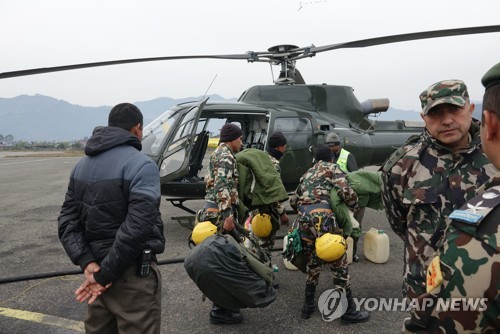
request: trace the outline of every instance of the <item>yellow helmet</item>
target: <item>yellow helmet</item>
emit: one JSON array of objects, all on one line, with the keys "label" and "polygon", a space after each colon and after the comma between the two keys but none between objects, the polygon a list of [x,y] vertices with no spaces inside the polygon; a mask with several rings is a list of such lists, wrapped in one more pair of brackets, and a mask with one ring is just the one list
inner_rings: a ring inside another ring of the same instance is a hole
[{"label": "yellow helmet", "polygon": [[204,241],[209,236],[213,235],[217,232],[217,228],[214,224],[209,221],[204,221],[199,223],[194,227],[194,228],[191,235],[191,239],[192,239],[195,245],[197,245]]},{"label": "yellow helmet", "polygon": [[252,218],[252,224],[251,222],[252,230],[253,234],[257,237],[259,238],[263,238],[269,236],[271,232],[272,228],[271,219],[270,215],[266,214],[261,214],[259,213]]},{"label": "yellow helmet", "polygon": [[317,256],[321,259],[327,262],[335,261],[342,257],[345,253],[347,249],[347,244],[345,239],[340,235],[329,233],[327,233],[316,239],[315,245],[316,251]]}]

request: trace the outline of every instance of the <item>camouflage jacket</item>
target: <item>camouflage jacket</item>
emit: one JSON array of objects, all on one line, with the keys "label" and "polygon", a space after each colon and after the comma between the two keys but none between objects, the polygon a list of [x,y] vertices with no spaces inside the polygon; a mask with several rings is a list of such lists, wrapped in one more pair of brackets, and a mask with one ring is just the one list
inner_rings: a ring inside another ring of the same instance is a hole
[{"label": "camouflage jacket", "polygon": [[230,214],[232,206],[238,204],[238,174],[235,155],[225,143],[221,143],[210,157],[207,176],[206,177],[206,193],[205,200],[212,202],[217,204],[219,209],[222,214],[222,218],[226,218]]},{"label": "camouflage jacket", "polygon": [[279,160],[274,157],[273,156],[269,154],[269,156],[273,164],[276,168],[276,170],[279,172],[277,173],[281,173],[281,169],[280,167]]},{"label": "camouflage jacket", "polygon": [[[452,220],[445,234],[443,244],[427,271],[427,294],[421,295],[419,299],[427,298],[426,305],[432,305],[421,312],[417,312],[426,328],[426,332],[435,333],[500,333],[500,231],[499,227],[500,217],[500,172],[478,192],[478,196],[469,201],[459,210],[455,210],[450,217]],[[446,301],[457,300],[463,301],[454,305],[456,309],[446,309]],[[464,306],[465,301],[469,306],[469,310]]]},{"label": "camouflage jacket", "polygon": [[318,161],[315,165],[308,170],[301,178],[295,193],[290,200],[292,207],[317,203],[326,203],[331,205],[330,200],[330,192],[335,188],[340,196],[348,206],[352,208],[356,207],[358,200],[357,194],[350,187],[345,177],[345,174],[340,170],[336,164],[323,161]]},{"label": "camouflage jacket", "polygon": [[473,122],[470,131],[471,140],[468,147],[453,153],[430,136],[428,132],[424,131],[415,143],[411,143],[396,151],[388,160],[382,168],[383,196],[384,205],[389,222],[393,230],[405,241],[405,273],[406,283],[425,289],[425,279],[424,266],[428,265],[443,238],[444,231],[449,223],[449,216],[453,210],[457,209],[464,205],[466,201],[474,197],[477,188],[493,176],[496,169],[489,162],[480,145],[479,125]]}]

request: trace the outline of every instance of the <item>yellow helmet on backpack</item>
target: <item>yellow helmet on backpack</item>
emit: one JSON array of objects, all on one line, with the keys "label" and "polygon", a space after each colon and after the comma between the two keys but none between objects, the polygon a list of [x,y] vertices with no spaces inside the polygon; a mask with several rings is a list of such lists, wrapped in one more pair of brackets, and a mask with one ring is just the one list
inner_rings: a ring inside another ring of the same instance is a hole
[{"label": "yellow helmet on backpack", "polygon": [[255,215],[252,219],[251,225],[253,234],[257,237],[260,238],[268,237],[270,234],[272,229],[271,216],[267,214],[262,214],[258,213],[260,214]]},{"label": "yellow helmet on backpack", "polygon": [[197,245],[204,241],[208,236],[214,235],[217,231],[217,226],[212,223],[209,221],[205,221],[198,223],[194,228],[191,235],[191,238],[195,245]]},{"label": "yellow helmet on backpack", "polygon": [[317,238],[315,243],[316,253],[319,258],[327,262],[335,261],[342,257],[345,253],[347,249],[347,244],[345,239],[340,235],[329,233],[324,233],[321,237]]}]

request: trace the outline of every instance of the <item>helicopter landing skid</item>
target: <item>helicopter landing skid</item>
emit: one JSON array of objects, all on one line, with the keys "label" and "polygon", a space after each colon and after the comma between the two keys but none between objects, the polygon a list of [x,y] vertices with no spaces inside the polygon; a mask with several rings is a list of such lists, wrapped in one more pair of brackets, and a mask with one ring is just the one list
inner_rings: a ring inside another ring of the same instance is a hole
[{"label": "helicopter landing skid", "polygon": [[171,219],[177,221],[181,227],[187,228],[191,230],[192,230],[195,224],[195,216],[172,216]]},{"label": "helicopter landing skid", "polygon": [[168,200],[173,206],[181,209],[192,215],[179,216],[175,216],[169,217],[173,220],[177,221],[181,227],[184,227],[192,230],[195,224],[195,219],[196,211],[193,210],[183,205],[185,199],[177,199],[167,198],[167,202]]},{"label": "helicopter landing skid", "polygon": [[167,198],[167,202],[168,200],[173,206],[181,209],[191,214],[195,215],[196,213],[197,212],[193,210],[185,206],[184,206],[183,202],[186,200],[182,199],[177,199],[179,200],[171,199]]}]

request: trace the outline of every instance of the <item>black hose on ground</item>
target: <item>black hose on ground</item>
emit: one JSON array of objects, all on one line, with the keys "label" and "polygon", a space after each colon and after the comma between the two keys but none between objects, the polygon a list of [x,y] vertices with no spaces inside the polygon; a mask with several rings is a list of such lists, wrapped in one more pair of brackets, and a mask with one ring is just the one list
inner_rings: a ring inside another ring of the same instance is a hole
[{"label": "black hose on ground", "polygon": [[[83,270],[72,270],[66,271],[43,273],[22,276],[18,276],[6,278],[0,278],[0,284],[5,284],[24,281],[40,279],[56,277],[62,276],[75,275],[83,274]],[[184,258],[173,258],[175,259],[170,259],[159,261],[157,265],[162,265],[180,263],[184,263]],[[285,236],[276,236],[276,239],[283,239]],[[282,251],[282,249],[273,248],[272,251]]]},{"label": "black hose on ground", "polygon": [[[68,271],[64,271],[45,273],[28,275],[22,276],[18,276],[7,278],[0,278],[0,284],[4,284],[24,281],[31,280],[41,279],[54,277],[83,274],[83,270],[72,270]],[[159,261],[157,265],[164,265],[169,264],[180,263],[184,262],[184,258],[177,258],[175,259],[170,259]]]}]

